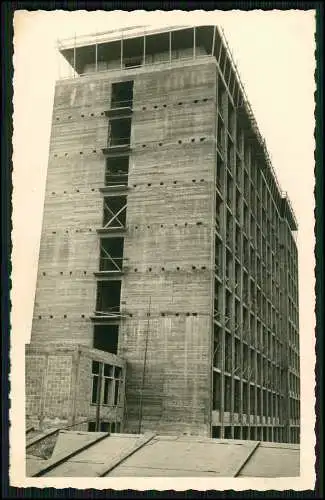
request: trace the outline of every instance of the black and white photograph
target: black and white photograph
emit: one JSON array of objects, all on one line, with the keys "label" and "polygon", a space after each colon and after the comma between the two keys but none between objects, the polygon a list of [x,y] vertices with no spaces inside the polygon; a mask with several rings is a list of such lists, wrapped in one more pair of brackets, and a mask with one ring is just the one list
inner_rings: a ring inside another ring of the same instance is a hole
[{"label": "black and white photograph", "polygon": [[315,305],[314,246],[315,10],[280,11],[77,11],[16,11],[14,18],[14,89],[11,354],[10,473],[13,486],[35,487],[119,489],[312,490],[315,479]]}]

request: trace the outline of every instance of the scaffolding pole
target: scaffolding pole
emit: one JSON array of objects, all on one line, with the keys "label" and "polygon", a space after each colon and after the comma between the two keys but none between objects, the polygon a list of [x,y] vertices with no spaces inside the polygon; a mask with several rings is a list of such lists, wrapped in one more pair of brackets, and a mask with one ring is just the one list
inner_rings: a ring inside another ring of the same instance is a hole
[{"label": "scaffolding pole", "polygon": [[144,361],[143,368],[142,381],[140,398],[139,413],[139,428],[138,433],[141,434],[142,420],[143,398],[143,393],[145,381],[147,359],[148,342],[149,332],[150,313],[151,307],[151,296],[149,300],[148,315],[147,325],[146,338],[145,346]]}]

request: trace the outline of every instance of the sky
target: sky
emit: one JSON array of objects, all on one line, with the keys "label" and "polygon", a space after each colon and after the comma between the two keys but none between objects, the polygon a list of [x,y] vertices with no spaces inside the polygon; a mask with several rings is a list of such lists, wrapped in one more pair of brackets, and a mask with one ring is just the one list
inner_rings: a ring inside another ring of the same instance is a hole
[{"label": "sky", "polygon": [[[41,230],[55,82],[59,78],[57,39],[137,25],[154,27],[181,25],[219,24],[223,27],[261,132],[265,139],[282,190],[288,192],[299,226],[298,237],[300,314],[302,397],[312,396],[314,385],[314,213],[314,97],[315,85],[314,36],[315,26],[314,11],[291,10],[287,11],[194,11],[190,12],[174,11],[95,12],[77,11],[22,11],[16,11],[14,22],[14,75],[13,194],[12,315],[12,347],[18,351],[30,338]],[[302,422],[313,425],[313,413],[306,406],[302,410]]]}]

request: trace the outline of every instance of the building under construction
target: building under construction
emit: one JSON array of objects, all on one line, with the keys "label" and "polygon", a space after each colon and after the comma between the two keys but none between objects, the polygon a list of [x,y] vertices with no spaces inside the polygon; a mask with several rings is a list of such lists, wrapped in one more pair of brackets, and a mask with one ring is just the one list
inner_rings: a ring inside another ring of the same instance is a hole
[{"label": "building under construction", "polygon": [[281,191],[222,30],[210,25],[141,31],[132,29],[61,41],[58,49],[71,66],[72,76],[56,82],[43,223],[31,341],[26,348],[26,423],[42,428],[76,426],[83,430],[134,433],[186,434],[206,437],[299,443],[300,415],[298,288],[297,223],[287,195]]}]

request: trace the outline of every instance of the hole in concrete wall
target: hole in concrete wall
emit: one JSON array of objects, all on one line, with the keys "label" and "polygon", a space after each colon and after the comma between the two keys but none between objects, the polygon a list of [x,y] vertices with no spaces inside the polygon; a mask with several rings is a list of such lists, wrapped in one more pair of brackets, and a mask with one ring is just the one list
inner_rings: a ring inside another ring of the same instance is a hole
[{"label": "hole in concrete wall", "polygon": [[160,225],[161,229],[164,225],[162,224]]},{"label": "hole in concrete wall", "polygon": [[198,100],[195,100],[192,102],[197,103],[198,103]]},{"label": "hole in concrete wall", "polygon": [[174,184],[177,184],[177,181],[173,181]]},{"label": "hole in concrete wall", "polygon": [[40,315],[39,314],[38,319],[42,319],[42,316]]},{"label": "hole in concrete wall", "polygon": [[186,221],[184,225],[186,227],[188,224]]},{"label": "hole in concrete wall", "polygon": [[209,99],[205,98],[204,97],[203,102],[207,102],[208,100]]},{"label": "hole in concrete wall", "polygon": [[83,152],[80,152],[80,155],[83,155]]},{"label": "hole in concrete wall", "polygon": [[123,257],[124,239],[120,237],[114,237],[112,238],[102,238],[100,241],[100,271],[121,271],[123,264]]},{"label": "hole in concrete wall", "polygon": [[103,281],[97,283],[97,290],[96,311],[103,313],[109,312],[110,313],[118,313],[120,309],[120,301],[121,285],[121,281]]},{"label": "hole in concrete wall", "polygon": [[67,194],[66,190],[65,192],[64,190],[64,194]]},{"label": "hole in concrete wall", "polygon": [[192,138],[191,141],[193,144],[195,142],[195,138]]},{"label": "hole in concrete wall", "polygon": [[93,192],[96,190],[93,188],[90,190]]},{"label": "hole in concrete wall", "polygon": [[163,267],[160,269],[163,271],[165,271],[165,268]]},{"label": "hole in concrete wall", "polygon": [[175,316],[179,316],[179,313],[175,313]]},{"label": "hole in concrete wall", "polygon": [[98,150],[93,150],[93,153],[96,153],[97,151]]},{"label": "hole in concrete wall", "polygon": [[72,271],[69,272],[70,276],[72,275]]},{"label": "hole in concrete wall", "polygon": [[79,230],[77,228],[75,232],[78,233],[79,233]]},{"label": "hole in concrete wall", "polygon": [[118,344],[118,329],[119,329],[118,325],[95,325],[94,327],[93,348],[97,349],[115,354],[117,354]]},{"label": "hole in concrete wall", "polygon": [[53,315],[48,316],[51,318],[49,319],[53,319]]},{"label": "hole in concrete wall", "polygon": [[163,104],[163,107],[166,108],[168,106],[165,104]]},{"label": "hole in concrete wall", "polygon": [[202,270],[206,270],[206,266],[202,266]]},{"label": "hole in concrete wall", "polygon": [[67,318],[67,315],[65,313],[63,317],[66,318]]},{"label": "hole in concrete wall", "polygon": [[54,157],[57,157],[59,155],[55,154],[54,153]]},{"label": "hole in concrete wall", "polygon": [[93,231],[92,230],[92,228],[89,228],[89,232]]},{"label": "hole in concrete wall", "polygon": [[151,183],[146,184],[148,185],[149,188],[151,185]]},{"label": "hole in concrete wall", "polygon": [[136,268],[135,267],[134,272],[137,272],[139,270]]},{"label": "hole in concrete wall", "polygon": [[94,113],[91,113],[90,116],[93,117],[94,115]]},{"label": "hole in concrete wall", "polygon": [[152,315],[149,313],[147,313],[147,317],[150,317]]},{"label": "hole in concrete wall", "polygon": [[141,146],[144,148],[147,146],[144,144]]},{"label": "hole in concrete wall", "polygon": [[70,115],[69,114],[68,119],[71,119],[73,117]]},{"label": "hole in concrete wall", "polygon": [[87,271],[83,271],[83,274],[86,275],[87,273]]},{"label": "hole in concrete wall", "polygon": [[80,192],[79,189],[76,189],[76,192]]},{"label": "hole in concrete wall", "polygon": [[161,317],[162,315],[164,318],[165,314],[166,313],[161,313]]},{"label": "hole in concrete wall", "polygon": [[182,105],[184,103],[180,102],[179,101],[178,105]]},{"label": "hole in concrete wall", "polygon": [[61,270],[60,275],[63,275],[63,272]]},{"label": "hole in concrete wall", "polygon": [[204,179],[200,179],[200,182],[204,182]]},{"label": "hole in concrete wall", "polygon": [[154,109],[157,109],[159,107],[156,105],[154,105]]},{"label": "hole in concrete wall", "polygon": [[104,112],[101,112],[101,116],[104,116]]},{"label": "hole in concrete wall", "polygon": [[53,195],[55,195],[55,192],[50,193]]},{"label": "hole in concrete wall", "polygon": [[58,117],[56,117],[56,120],[59,121],[61,119]]},{"label": "hole in concrete wall", "polygon": [[56,231],[52,231],[52,234],[56,234]]},{"label": "hole in concrete wall", "polygon": [[197,316],[197,313],[192,313],[193,316]]},{"label": "hole in concrete wall", "polygon": [[68,153],[66,151],[65,156],[66,157],[68,157]]},{"label": "hole in concrete wall", "polygon": [[201,223],[200,221],[195,224],[197,225],[202,225],[202,221]]},{"label": "hole in concrete wall", "polygon": [[146,110],[146,107],[144,106],[143,105],[142,110]]},{"label": "hole in concrete wall", "polygon": [[162,143],[160,141],[159,146],[162,146]]},{"label": "hole in concrete wall", "polygon": [[135,226],[135,229],[138,229],[138,226]]},{"label": "hole in concrete wall", "polygon": [[164,185],[164,182],[160,182],[160,185]]},{"label": "hole in concrete wall", "polygon": [[130,312],[129,317],[133,317],[133,314],[131,313]]},{"label": "hole in concrete wall", "polygon": [[195,183],[196,181],[196,179],[192,179],[192,182]]},{"label": "hole in concrete wall", "polygon": [[176,270],[179,271],[180,269],[180,267],[177,267]]},{"label": "hole in concrete wall", "polygon": [[205,139],[205,137],[201,137],[200,140],[202,143]]},{"label": "hole in concrete wall", "polygon": [[85,315],[83,314],[82,313],[81,318],[85,318]]},{"label": "hole in concrete wall", "polygon": [[149,266],[148,271],[151,272],[152,270],[151,266],[150,268]]},{"label": "hole in concrete wall", "polygon": [[178,143],[181,144],[182,144],[182,140],[178,140]]},{"label": "hole in concrete wall", "polygon": [[177,223],[174,224],[176,228],[178,225]]},{"label": "hole in concrete wall", "polygon": [[192,266],[192,269],[195,270],[196,268],[196,266]]},{"label": "hole in concrete wall", "polygon": [[65,232],[67,235],[69,231],[67,230]]},{"label": "hole in concrete wall", "polygon": [[132,186],[135,188],[138,186],[135,184]]},{"label": "hole in concrete wall", "polygon": [[187,311],[186,316],[190,316],[190,312],[189,314]]}]

